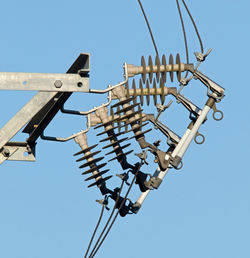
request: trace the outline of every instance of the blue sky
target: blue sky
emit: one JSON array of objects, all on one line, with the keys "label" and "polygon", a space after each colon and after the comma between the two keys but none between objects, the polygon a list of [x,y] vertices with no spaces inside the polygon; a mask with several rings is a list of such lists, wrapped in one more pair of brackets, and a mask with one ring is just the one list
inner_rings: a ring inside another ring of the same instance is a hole
[{"label": "blue sky", "polygon": [[[250,225],[249,221],[250,209],[250,178],[248,165],[249,155],[249,136],[250,126],[248,116],[250,110],[248,81],[249,69],[249,14],[250,2],[241,0],[237,1],[226,0],[203,2],[196,0],[187,2],[198,26],[206,50],[212,48],[212,52],[205,62],[201,65],[200,70],[226,89],[226,96],[218,106],[224,113],[224,120],[216,123],[210,114],[207,121],[200,130],[206,137],[206,142],[200,146],[193,143],[183,158],[184,166],[180,171],[171,170],[158,190],[151,192],[138,214],[118,219],[107,239],[96,257],[190,258],[234,258],[239,257],[246,258],[250,257]],[[141,56],[155,55],[152,43],[137,1],[86,1],[82,0],[62,1],[2,1],[0,20],[1,35],[0,46],[0,72],[27,72],[64,73],[82,51],[91,54],[90,89],[104,89],[109,84],[115,84],[123,79],[122,63],[126,62],[139,65]],[[15,162],[8,161],[1,165],[0,182],[0,257],[9,258],[75,258],[82,257],[99,215],[101,207],[94,200],[102,198],[96,188],[88,189],[77,163],[72,155],[80,149],[73,141],[65,143],[55,143],[38,140],[37,149],[37,159],[35,163]],[[143,4],[151,25],[160,54],[180,53],[185,61],[184,43],[175,1],[155,1],[143,0]],[[0,96],[1,102],[1,127],[34,95],[34,92],[14,92],[2,91]],[[85,128],[85,118],[58,114],[46,131],[47,135],[66,136]],[[175,103],[160,118],[181,136],[184,132],[188,121],[188,113]],[[91,96],[83,93],[73,95],[67,103],[67,108],[85,111],[106,101],[106,96]],[[206,100],[206,89],[199,82],[192,81],[182,93],[202,108]],[[199,44],[189,20],[185,15],[191,62],[195,61],[192,53],[199,50]],[[109,164],[110,174],[122,173],[120,167],[114,162]],[[88,135],[90,145],[97,143],[96,130],[91,130]],[[149,134],[149,139],[162,139],[163,147],[167,140],[160,133]],[[150,165],[142,169],[148,173],[153,173],[156,166],[149,157]],[[111,188],[121,184],[115,176],[108,183]],[[131,198],[135,201],[140,193],[135,186]],[[151,106],[144,109],[149,112],[155,112],[155,108],[151,99]],[[136,153],[140,151],[136,142],[130,141]],[[129,155],[131,162],[137,162],[136,156]],[[19,135],[15,138],[19,140],[25,139],[27,135]],[[167,85],[178,87],[176,81]],[[109,213],[105,213],[104,223]]]}]

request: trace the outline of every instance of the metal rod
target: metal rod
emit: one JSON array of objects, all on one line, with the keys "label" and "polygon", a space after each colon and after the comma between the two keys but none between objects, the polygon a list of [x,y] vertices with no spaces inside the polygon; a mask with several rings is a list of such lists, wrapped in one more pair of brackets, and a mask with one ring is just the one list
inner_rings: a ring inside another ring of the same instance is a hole
[{"label": "metal rod", "polygon": [[45,136],[43,132],[41,135],[41,139],[50,141],[65,142],[75,138],[76,137],[81,134],[85,133],[89,131],[91,126],[90,117],[90,115],[88,115],[87,118],[87,125],[88,125],[87,129],[83,130],[81,130],[81,131],[70,136],[66,138],[55,137],[49,136]]}]

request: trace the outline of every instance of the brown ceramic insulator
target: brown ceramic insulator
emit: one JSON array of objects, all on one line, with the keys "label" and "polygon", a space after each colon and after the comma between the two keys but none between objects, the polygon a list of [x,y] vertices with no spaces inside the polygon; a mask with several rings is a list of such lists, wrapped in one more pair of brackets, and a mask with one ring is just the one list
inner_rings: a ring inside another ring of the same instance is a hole
[{"label": "brown ceramic insulator", "polygon": [[78,167],[80,168],[84,168],[92,165],[96,165],[96,163],[102,160],[103,158],[104,160],[104,157],[101,157],[91,160],[84,164]]},{"label": "brown ceramic insulator", "polygon": [[157,54],[155,61],[155,65],[157,66],[157,70],[156,75],[157,82],[159,82],[160,76],[160,68],[161,64],[159,56]]},{"label": "brown ceramic insulator", "polygon": [[123,146],[121,146],[105,154],[105,155],[109,155],[115,153],[118,149],[121,150],[122,150],[130,146],[132,144],[130,143],[127,144]]},{"label": "brown ceramic insulator", "polygon": [[109,171],[109,169],[107,169],[101,172],[98,172],[98,173],[91,176],[85,179],[84,181],[88,181],[92,179],[95,179],[101,176]]},{"label": "brown ceramic insulator", "polygon": [[169,59],[169,65],[171,65],[170,77],[171,81],[172,82],[173,82],[174,76],[173,69],[174,61],[173,56],[174,55],[170,54]]},{"label": "brown ceramic insulator", "polygon": [[125,156],[130,154],[135,150],[131,150],[125,153],[121,153],[119,154],[115,157],[109,160],[108,162],[115,160],[122,159],[120,158],[127,157]]},{"label": "brown ceramic insulator", "polygon": [[104,163],[100,164],[96,166],[91,167],[90,169],[82,173],[82,175],[88,174],[98,170],[102,168],[107,165],[107,163]]},{"label": "brown ceramic insulator", "polygon": [[96,185],[99,186],[97,185],[101,185],[105,182],[111,178],[112,178],[112,174],[111,176],[108,176],[104,178],[102,178],[93,183],[88,186],[88,188],[92,187]]},{"label": "brown ceramic insulator", "polygon": [[107,149],[106,148],[118,146],[119,144],[127,140],[129,138],[127,137],[125,138],[124,138],[117,140],[113,142],[108,145],[104,146],[103,149]]},{"label": "brown ceramic insulator", "polygon": [[98,151],[91,153],[75,161],[77,162],[85,160],[93,157],[101,152],[102,151]]},{"label": "brown ceramic insulator", "polygon": [[89,147],[74,154],[73,156],[76,156],[87,152],[91,150],[97,146],[99,144],[95,144],[95,145]]},{"label": "brown ceramic insulator", "polygon": [[146,68],[146,63],[143,55],[141,58],[141,66],[143,67],[143,71],[142,76],[143,83],[145,83],[146,79],[146,73],[147,75]]},{"label": "brown ceramic insulator", "polygon": [[[166,71],[166,67],[167,63],[166,61],[166,57],[164,54],[162,57],[162,65],[164,66],[164,70]],[[167,72],[163,72],[162,71],[161,78],[163,78],[163,82],[166,82],[167,78]]]}]

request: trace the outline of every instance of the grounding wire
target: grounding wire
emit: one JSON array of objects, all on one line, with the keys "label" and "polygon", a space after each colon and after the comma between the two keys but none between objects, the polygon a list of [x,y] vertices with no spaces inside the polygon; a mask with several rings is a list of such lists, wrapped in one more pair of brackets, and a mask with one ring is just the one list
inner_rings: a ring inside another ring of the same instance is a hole
[{"label": "grounding wire", "polygon": [[124,185],[124,180],[122,180],[122,181],[119,192],[117,196],[116,201],[113,208],[111,213],[101,233],[97,241],[90,254],[89,258],[91,257],[91,256],[94,252],[101,239],[101,238],[103,235],[105,231],[109,224],[110,220],[111,220],[114,213],[116,207],[119,200],[122,189]]},{"label": "grounding wire", "polygon": [[150,25],[145,12],[142,4],[140,0],[138,0],[138,2],[140,6],[142,12],[144,16],[144,18],[147,24],[148,29],[150,33],[151,37],[155,50],[157,56],[159,56],[158,51],[153,35]]},{"label": "grounding wire", "polygon": [[84,256],[84,258],[87,258],[88,253],[94,238],[97,230],[99,226],[102,219],[105,206],[103,204],[102,206],[101,213],[96,226],[91,238],[86,252]]},{"label": "grounding wire", "polygon": [[107,236],[113,225],[118,215],[120,210],[123,206],[124,205],[128,195],[133,185],[136,178],[141,167],[143,163],[143,161],[141,161],[137,169],[136,173],[135,173],[132,181],[124,198],[114,218],[109,227],[102,240],[95,251],[94,251],[93,255],[88,258],[93,258],[101,246]]}]

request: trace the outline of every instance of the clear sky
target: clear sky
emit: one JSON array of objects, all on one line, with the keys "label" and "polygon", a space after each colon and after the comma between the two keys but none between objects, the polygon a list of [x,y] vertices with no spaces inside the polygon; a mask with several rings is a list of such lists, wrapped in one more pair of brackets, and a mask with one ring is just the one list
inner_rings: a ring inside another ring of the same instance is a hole
[{"label": "clear sky", "polygon": [[[184,167],[179,171],[171,170],[158,190],[150,193],[139,213],[123,218],[119,217],[110,234],[96,257],[142,258],[237,258],[250,258],[250,210],[249,137],[250,127],[248,115],[250,111],[249,97],[250,93],[249,82],[249,1],[216,0],[204,1],[186,1],[198,26],[204,45],[205,51],[212,47],[212,52],[205,62],[201,65],[200,70],[226,89],[226,96],[218,106],[224,113],[224,120],[217,122],[213,120],[210,113],[207,121],[200,130],[206,137],[206,142],[200,146],[192,143],[183,159]],[[82,51],[91,55],[90,89],[102,89],[123,80],[122,65],[125,61],[139,66],[141,56],[156,55],[137,1],[114,1],[57,0],[51,1],[12,0],[1,2],[0,29],[0,72],[27,72],[64,73]],[[80,149],[73,141],[65,143],[46,142],[39,139],[37,146],[37,159],[35,163],[17,162],[8,161],[1,165],[0,182],[0,258],[78,258],[83,256],[102,207],[94,201],[102,198],[97,188],[88,189],[77,163],[72,155]],[[183,38],[175,1],[143,0],[143,4],[153,30],[160,54],[180,53],[184,62],[185,58]],[[62,137],[71,135],[86,127],[84,118],[58,114],[51,124],[46,130],[46,134]],[[31,92],[11,92],[3,91],[0,96],[1,104],[1,126],[35,94]],[[175,103],[161,117],[162,121],[179,134],[183,134],[188,123],[188,112]],[[92,96],[83,93],[73,95],[66,104],[67,108],[85,111],[106,101],[106,96]],[[202,108],[206,100],[206,89],[200,82],[192,81],[182,93]],[[190,61],[195,62],[193,51],[199,51],[199,44],[187,15],[184,15],[190,48]],[[124,172],[114,161],[107,166],[111,169],[109,175]],[[91,130],[87,137],[90,145],[97,143],[96,130]],[[164,136],[154,132],[148,135],[148,139],[162,139],[163,150],[166,142]],[[150,165],[142,168],[144,172],[153,173],[156,166],[149,157]],[[120,180],[114,176],[108,183],[111,188],[120,185]],[[140,194],[136,185],[130,198],[135,201]],[[140,151],[136,142],[131,140],[132,146],[136,153]],[[144,109],[148,112],[155,112],[155,108],[151,99],[151,107]],[[179,87],[175,78],[174,83],[167,81],[167,86]],[[132,163],[138,161],[134,155],[128,156]],[[15,138],[19,140],[25,139],[27,135],[19,135]],[[109,213],[105,212],[104,224]]]}]

